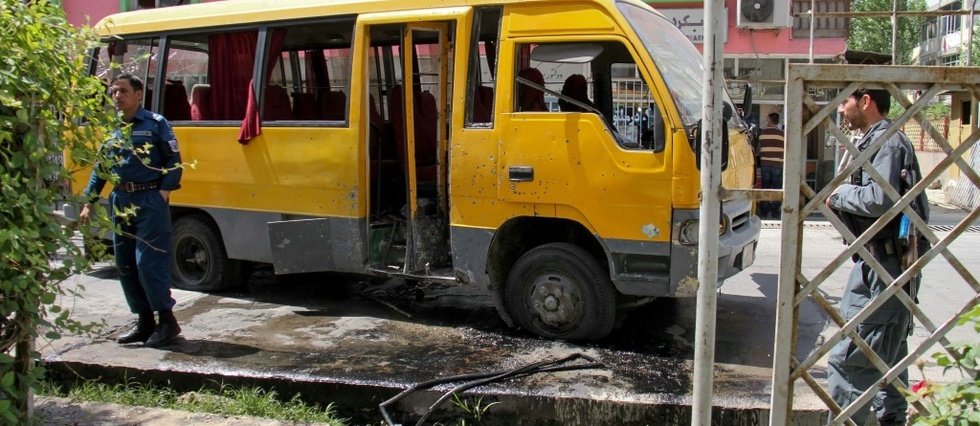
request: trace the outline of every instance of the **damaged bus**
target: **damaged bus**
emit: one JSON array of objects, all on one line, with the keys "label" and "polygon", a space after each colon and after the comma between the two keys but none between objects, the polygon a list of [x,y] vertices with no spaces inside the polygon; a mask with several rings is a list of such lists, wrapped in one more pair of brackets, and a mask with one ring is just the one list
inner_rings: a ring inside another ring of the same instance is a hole
[{"label": "damaged bus", "polygon": [[[217,291],[244,283],[254,262],[273,265],[276,274],[334,271],[425,281],[446,281],[485,288],[506,323],[552,339],[598,339],[611,332],[619,313],[659,297],[694,297],[697,286],[699,180],[697,136],[703,119],[701,53],[671,22],[640,0],[508,0],[406,1],[299,0],[295,1],[231,0],[115,14],[95,26],[106,43],[92,54],[91,72],[103,77],[130,71],[147,81],[143,106],[171,120],[185,161],[197,164],[183,173],[182,189],[172,194],[174,286],[187,290]],[[720,219],[719,282],[751,265],[761,226],[748,201],[724,201]],[[728,113],[726,188],[751,187],[754,166],[745,123]],[[73,187],[81,191],[89,173],[79,171]]]}]

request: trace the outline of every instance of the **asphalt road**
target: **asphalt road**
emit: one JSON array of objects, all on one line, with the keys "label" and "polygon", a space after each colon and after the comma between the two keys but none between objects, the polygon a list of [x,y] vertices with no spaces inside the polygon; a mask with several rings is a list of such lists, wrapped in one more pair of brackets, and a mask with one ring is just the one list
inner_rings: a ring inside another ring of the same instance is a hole
[{"label": "asphalt road", "polygon": [[[80,293],[60,299],[78,321],[105,323],[94,336],[68,336],[53,342],[38,342],[38,347],[53,370],[90,377],[163,381],[192,390],[214,383],[274,385],[281,393],[299,392],[309,399],[336,403],[347,417],[378,423],[377,403],[418,382],[458,374],[504,370],[579,353],[601,362],[603,367],[533,375],[482,386],[473,391],[502,402],[490,410],[503,421],[552,421],[561,424],[624,424],[667,423],[690,416],[696,300],[661,300],[632,312],[609,338],[588,344],[548,341],[505,328],[487,297],[471,287],[428,284],[410,287],[399,281],[377,282],[356,277],[320,274],[279,280],[267,269],[258,269],[247,289],[212,295],[175,290],[176,312],[184,331],[178,342],[160,349],[117,345],[113,340],[132,320],[120,293],[114,269],[107,264],[89,274],[75,277],[66,284]],[[766,423],[768,411],[781,231],[774,222],[766,222],[753,267],[730,279],[721,289],[718,300],[714,406],[716,418],[728,419],[721,424]],[[977,295],[943,258],[928,265],[920,306],[935,324],[943,324],[962,305]],[[812,276],[845,248],[836,231],[819,221],[810,221],[803,234],[803,275]],[[800,307],[798,356],[800,360],[837,329],[809,299]],[[980,258],[969,253],[980,245],[980,232],[965,232],[949,249],[971,274],[980,271]],[[800,381],[794,407],[800,412],[798,424],[819,423],[825,407]],[[433,392],[424,392],[393,406],[392,411],[407,417],[416,416],[448,388],[444,386]],[[848,261],[820,289],[832,302],[838,300],[851,265]],[[966,214],[953,210],[935,215],[933,220],[954,224]],[[949,340],[977,337],[969,330],[956,329]],[[922,342],[929,333],[919,324],[911,343]],[[825,359],[810,372],[822,381]],[[922,379],[918,372],[912,372],[912,380]],[[932,367],[925,374],[938,374]]]}]

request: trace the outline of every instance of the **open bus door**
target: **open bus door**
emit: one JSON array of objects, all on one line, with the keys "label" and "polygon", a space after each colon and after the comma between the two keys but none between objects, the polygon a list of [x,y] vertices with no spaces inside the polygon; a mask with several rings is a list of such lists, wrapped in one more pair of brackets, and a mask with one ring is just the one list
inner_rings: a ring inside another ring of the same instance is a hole
[{"label": "open bus door", "polygon": [[[413,276],[453,275],[448,272],[450,267],[447,156],[448,144],[447,111],[451,60],[450,24],[445,21],[461,14],[466,10],[452,9],[437,22],[425,22],[439,15],[412,16],[381,14],[360,16],[359,21],[368,35],[383,37],[398,30],[400,44],[392,58],[392,72],[386,76],[388,80],[386,102],[392,135],[404,176],[406,203],[394,214],[397,218],[390,229],[381,227],[373,218],[369,233],[372,247],[380,249],[372,268],[395,274],[400,273]],[[372,44],[384,42],[372,38]]]},{"label": "open bus door", "polygon": [[447,148],[447,128],[446,111],[448,87],[449,57],[448,25],[427,23],[408,25],[403,41],[406,53],[403,57],[405,74],[404,87],[411,85],[413,90],[404,90],[405,129],[405,167],[408,197],[408,216],[409,228],[405,272],[410,273],[425,272],[428,276],[430,269],[448,266],[448,251]]}]

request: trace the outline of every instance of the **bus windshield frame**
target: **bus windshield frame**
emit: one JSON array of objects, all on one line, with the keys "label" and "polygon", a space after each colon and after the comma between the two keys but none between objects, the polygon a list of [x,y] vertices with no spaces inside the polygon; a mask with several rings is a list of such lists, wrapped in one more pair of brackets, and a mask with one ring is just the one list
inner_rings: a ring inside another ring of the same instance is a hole
[{"label": "bus windshield frame", "polygon": [[646,50],[655,61],[655,65],[667,86],[680,114],[684,126],[689,128],[702,119],[702,99],[703,91],[702,78],[703,72],[702,55],[681,31],[661,15],[651,10],[620,1],[617,6],[634,31]]}]

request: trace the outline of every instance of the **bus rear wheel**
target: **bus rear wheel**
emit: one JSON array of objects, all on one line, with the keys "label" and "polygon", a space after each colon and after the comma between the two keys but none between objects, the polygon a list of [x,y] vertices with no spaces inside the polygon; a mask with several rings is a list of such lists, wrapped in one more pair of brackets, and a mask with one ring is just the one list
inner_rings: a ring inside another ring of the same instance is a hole
[{"label": "bus rear wheel", "polygon": [[174,286],[181,289],[195,291],[210,292],[223,290],[246,284],[249,277],[249,266],[247,262],[228,259],[218,228],[207,216],[194,214],[182,217],[175,221],[173,231],[173,247],[171,253],[171,267]]},{"label": "bus rear wheel", "polygon": [[507,277],[504,290],[504,299],[509,315],[523,328],[542,337],[573,340],[589,340],[602,338],[609,334],[613,328],[616,318],[615,291],[607,273],[593,256],[580,247],[566,243],[549,243],[530,250],[517,261]]}]

